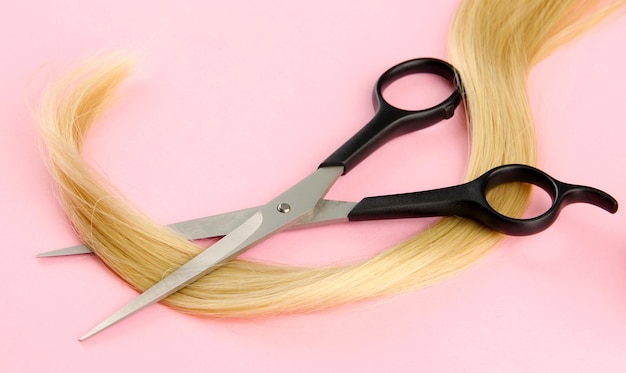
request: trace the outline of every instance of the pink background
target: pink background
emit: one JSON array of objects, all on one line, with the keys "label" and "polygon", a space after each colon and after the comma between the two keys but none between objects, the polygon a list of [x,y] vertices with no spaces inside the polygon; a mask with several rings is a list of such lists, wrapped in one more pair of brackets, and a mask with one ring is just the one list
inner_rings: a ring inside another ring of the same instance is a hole
[{"label": "pink background", "polygon": [[[353,2],[321,0],[307,4],[290,1],[179,1],[175,6],[151,1],[82,2],[75,0],[4,3],[0,25],[0,227],[0,280],[3,300],[0,310],[0,370],[8,372],[159,371],[265,371],[590,372],[624,372],[626,368],[626,216],[622,210],[613,216],[591,206],[578,205],[567,208],[552,229],[532,237],[506,239],[498,249],[468,271],[428,289],[313,314],[245,320],[213,320],[187,316],[157,304],[82,344],[77,338],[136,294],[91,256],[36,260],[36,253],[79,243],[56,202],[53,185],[43,163],[32,113],[45,84],[96,51],[126,48],[139,55],[134,76],[122,87],[119,102],[90,134],[85,154],[136,205],[164,224],[260,204],[308,173],[373,115],[369,97],[374,80],[389,66],[409,58],[427,56],[446,58],[446,32],[459,1],[382,1]],[[625,50],[626,18],[610,21],[561,49],[533,70],[528,84],[538,136],[540,167],[562,180],[600,187],[626,202],[626,105]],[[355,201],[366,196],[426,189],[459,183],[466,166],[467,136],[462,114],[431,129],[395,140],[339,181],[328,196]],[[307,265],[345,262],[367,257],[422,230],[432,219],[349,224],[281,234],[248,252],[247,256],[278,262]],[[423,81],[425,89],[439,89],[430,81]],[[529,209],[538,210],[539,198]]]}]

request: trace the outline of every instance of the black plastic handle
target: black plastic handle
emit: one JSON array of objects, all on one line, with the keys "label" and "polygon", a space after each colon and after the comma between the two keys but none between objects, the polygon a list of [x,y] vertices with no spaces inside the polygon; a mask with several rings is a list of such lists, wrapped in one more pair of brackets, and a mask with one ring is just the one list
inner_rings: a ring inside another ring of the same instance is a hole
[{"label": "black plastic handle", "polygon": [[[435,190],[386,196],[365,198],[357,204],[347,217],[351,221],[373,220],[416,217],[459,216],[476,220],[491,229],[505,234],[517,236],[530,235],[543,231],[553,224],[564,207],[573,203],[588,203],[599,207],[611,213],[615,213],[619,206],[615,199],[603,191],[589,187],[564,183],[533,167],[525,165],[513,164],[494,168],[473,181],[461,185]],[[496,186],[512,182],[521,182],[533,184],[544,190],[552,199],[552,206],[542,214],[532,218],[524,219],[511,218],[500,213],[491,207],[486,198],[487,191]]]},{"label": "black plastic handle", "polygon": [[[441,60],[430,58],[420,58],[401,63],[384,72],[376,83],[374,91],[374,100],[377,110],[373,119],[322,163],[319,167],[343,166],[345,174],[369,155],[389,140],[407,133],[422,129],[453,116],[456,108],[461,101],[462,87],[459,75],[455,68],[446,62]],[[405,76],[418,73],[426,73],[438,75],[449,81],[454,89],[450,96],[436,106],[422,110],[406,110],[395,107],[385,100],[382,93],[383,89],[395,81]]]}]

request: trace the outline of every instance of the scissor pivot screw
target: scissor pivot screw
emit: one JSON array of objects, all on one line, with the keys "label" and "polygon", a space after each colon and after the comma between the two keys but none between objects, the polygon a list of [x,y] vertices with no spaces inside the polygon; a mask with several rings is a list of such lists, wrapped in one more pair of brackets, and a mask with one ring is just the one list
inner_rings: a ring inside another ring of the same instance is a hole
[{"label": "scissor pivot screw", "polygon": [[277,206],[277,210],[282,213],[289,213],[291,210],[291,206],[287,203],[281,203]]}]

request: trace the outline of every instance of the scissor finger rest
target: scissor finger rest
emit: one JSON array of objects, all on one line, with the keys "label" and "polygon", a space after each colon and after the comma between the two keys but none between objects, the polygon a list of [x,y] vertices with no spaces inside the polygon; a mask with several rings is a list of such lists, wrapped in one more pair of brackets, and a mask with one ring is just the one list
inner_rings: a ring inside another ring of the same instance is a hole
[{"label": "scissor finger rest", "polygon": [[553,224],[562,209],[566,206],[573,203],[588,203],[599,207],[611,213],[615,213],[618,208],[618,203],[612,196],[598,189],[590,187],[565,183],[557,180],[540,170],[526,165],[507,165],[493,169],[476,180],[482,190],[483,198],[488,190],[500,185],[513,182],[521,182],[533,184],[544,190],[552,200],[551,206],[542,214],[532,218],[524,219],[516,219],[501,214],[488,204],[483,203],[481,207],[490,210],[486,216],[483,223],[495,230],[512,235],[522,235],[533,234],[546,229]]},{"label": "scissor finger rest", "polygon": [[[555,222],[561,210],[567,205],[578,202],[592,204],[612,213],[617,212],[618,204],[615,199],[603,191],[589,187],[564,183],[535,168],[525,165],[513,164],[494,168],[473,181],[461,185],[428,191],[366,198],[357,204],[347,217],[352,221],[415,217],[460,216],[475,220],[494,230],[505,234],[518,236],[535,234],[546,229]],[[545,212],[532,218],[520,219],[509,217],[500,213],[489,204],[486,195],[489,190],[497,186],[513,182],[521,182],[536,185],[545,191],[552,198],[552,204]]]}]

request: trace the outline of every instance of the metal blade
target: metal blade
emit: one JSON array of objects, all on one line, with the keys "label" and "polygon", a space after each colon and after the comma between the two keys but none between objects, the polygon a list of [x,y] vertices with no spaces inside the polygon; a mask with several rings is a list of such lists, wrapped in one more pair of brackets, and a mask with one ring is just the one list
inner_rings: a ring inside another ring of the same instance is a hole
[{"label": "metal blade", "polygon": [[78,340],[82,341],[113,325],[140,310],[165,298],[218,267],[215,266],[232,255],[232,247],[239,247],[258,229],[263,220],[262,214],[259,210],[253,216],[215,244],[211,248],[204,251],[141,294],[99,324]]},{"label": "metal blade", "polygon": [[330,200],[322,199],[312,212],[305,215],[297,221],[297,223],[289,227],[288,230],[314,227],[329,224],[339,223],[348,221],[348,215],[357,203],[353,202]]},{"label": "metal blade", "polygon": [[232,258],[257,243],[286,228],[304,216],[314,211],[323,196],[334,182],[343,172],[343,167],[328,167],[319,169],[259,209],[246,221],[212,246],[205,250],[157,283],[80,338],[81,342],[86,339],[144,308],[165,298],[214,270],[218,268],[220,264]]},{"label": "metal blade", "polygon": [[259,207],[254,207],[235,211],[186,221],[169,225],[170,228],[190,240],[224,236],[228,234],[251,217],[254,213],[258,211]]},{"label": "metal blade", "polygon": [[41,258],[47,257],[66,256],[84,254],[92,253],[89,247],[83,244],[79,244],[79,245],[68,247],[61,249],[40,253],[35,256]]},{"label": "metal blade", "polygon": [[[240,225],[257,211],[261,207],[254,207],[227,213],[185,221],[169,225],[169,227],[179,233],[184,237],[190,240],[223,236],[229,233],[235,228]],[[357,203],[331,200],[321,200],[313,212],[304,216],[294,225],[288,229],[304,228],[347,221],[347,215]],[[88,254],[92,253],[91,249],[83,244],[37,254],[38,258]]]},{"label": "metal blade", "polygon": [[[222,214],[206,217],[194,219],[168,225],[168,227],[190,240],[224,236],[241,224],[258,210],[260,207],[253,207]],[[45,252],[36,255],[39,257],[50,257],[89,254],[93,252],[86,244],[80,244],[71,247]]]}]

